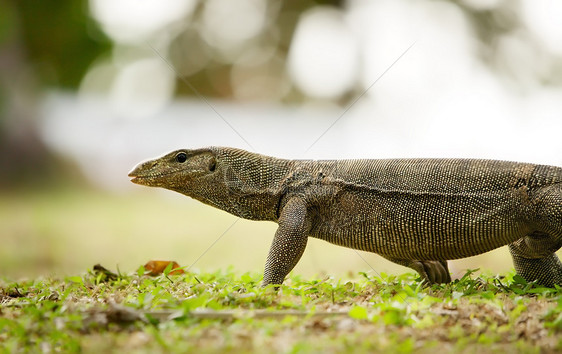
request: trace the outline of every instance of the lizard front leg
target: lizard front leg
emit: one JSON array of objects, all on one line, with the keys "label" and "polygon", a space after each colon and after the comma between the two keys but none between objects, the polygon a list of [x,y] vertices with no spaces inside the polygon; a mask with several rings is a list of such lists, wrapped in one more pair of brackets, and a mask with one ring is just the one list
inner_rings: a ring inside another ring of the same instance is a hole
[{"label": "lizard front leg", "polygon": [[307,210],[306,203],[301,197],[291,197],[281,211],[279,219],[279,226],[274,237],[266,262],[262,287],[273,283],[277,285],[282,284],[286,276],[294,267],[300,259],[306,247],[310,227],[310,223],[307,219]]}]

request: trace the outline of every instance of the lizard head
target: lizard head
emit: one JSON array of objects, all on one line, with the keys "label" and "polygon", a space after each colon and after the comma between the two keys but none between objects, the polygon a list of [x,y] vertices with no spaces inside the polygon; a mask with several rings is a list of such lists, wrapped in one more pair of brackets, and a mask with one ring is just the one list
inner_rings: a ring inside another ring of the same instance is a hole
[{"label": "lizard head", "polygon": [[287,161],[276,159],[234,148],[218,147],[209,147],[195,150],[182,149],[174,151],[159,158],[141,163],[129,173],[132,182],[140,185],[165,188],[180,193],[236,215],[247,218],[254,219],[273,220],[276,216],[277,206],[280,195],[281,181],[285,178]]},{"label": "lizard head", "polygon": [[172,190],[185,193],[192,183],[202,182],[206,179],[216,174],[216,158],[214,153],[208,149],[190,150],[183,149],[171,152],[159,158],[147,161],[139,164],[127,175],[132,178],[131,182],[141,185],[157,187],[161,187]]}]

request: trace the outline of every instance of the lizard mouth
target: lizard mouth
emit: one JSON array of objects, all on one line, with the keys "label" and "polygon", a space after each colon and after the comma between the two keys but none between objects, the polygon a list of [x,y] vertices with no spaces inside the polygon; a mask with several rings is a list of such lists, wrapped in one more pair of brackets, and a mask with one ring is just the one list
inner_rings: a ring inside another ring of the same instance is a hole
[{"label": "lizard mouth", "polygon": [[176,170],[165,172],[141,173],[142,172],[137,170],[139,169],[135,169],[127,175],[131,178],[131,182],[136,184],[143,185],[151,185],[152,183],[157,181],[163,177],[177,173],[180,170]]},{"label": "lizard mouth", "polygon": [[136,184],[140,184],[141,185],[146,184],[145,182],[151,179],[152,179],[152,177],[146,176],[133,176],[129,175],[130,178],[131,176],[131,182]]}]

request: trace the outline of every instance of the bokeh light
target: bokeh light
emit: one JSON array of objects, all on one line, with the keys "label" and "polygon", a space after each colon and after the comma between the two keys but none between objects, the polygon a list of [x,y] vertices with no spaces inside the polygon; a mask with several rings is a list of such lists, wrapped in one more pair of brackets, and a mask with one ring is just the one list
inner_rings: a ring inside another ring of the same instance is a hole
[{"label": "bokeh light", "polygon": [[114,40],[118,42],[136,42],[145,40],[156,31],[164,29],[173,22],[185,18],[194,10],[197,0],[167,0],[164,2],[156,0],[145,0],[141,1],[129,0],[90,0],[90,8],[92,16],[100,23],[104,31]]},{"label": "bokeh light", "polygon": [[305,94],[314,97],[337,98],[349,90],[356,84],[359,71],[359,50],[356,38],[346,23],[343,12],[335,8],[325,7],[316,7],[301,15],[294,36],[288,62],[292,79]]}]

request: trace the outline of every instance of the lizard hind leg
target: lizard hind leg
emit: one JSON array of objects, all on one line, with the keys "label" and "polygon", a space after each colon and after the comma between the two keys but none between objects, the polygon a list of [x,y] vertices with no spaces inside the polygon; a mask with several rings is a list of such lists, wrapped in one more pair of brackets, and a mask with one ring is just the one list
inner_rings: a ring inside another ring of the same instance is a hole
[{"label": "lizard hind leg", "polygon": [[556,284],[562,285],[562,264],[555,252],[562,247],[562,183],[558,183],[538,189],[531,196],[531,200],[534,207],[535,215],[532,219],[533,224],[537,231],[531,233],[508,245],[513,261],[516,272],[527,281],[536,281],[540,285],[552,287]]},{"label": "lizard hind leg", "polygon": [[451,278],[447,263],[447,261],[413,260],[399,259],[384,257],[393,262],[410,268],[415,270],[421,277],[423,282],[427,284],[446,283],[451,283]]},{"label": "lizard hind leg", "polygon": [[545,286],[552,287],[556,284],[562,285],[562,264],[557,256],[554,252],[559,249],[562,245],[560,241],[546,234],[540,233],[534,233],[509,244],[509,248],[513,261],[516,272],[528,282],[537,281],[537,284]]}]

